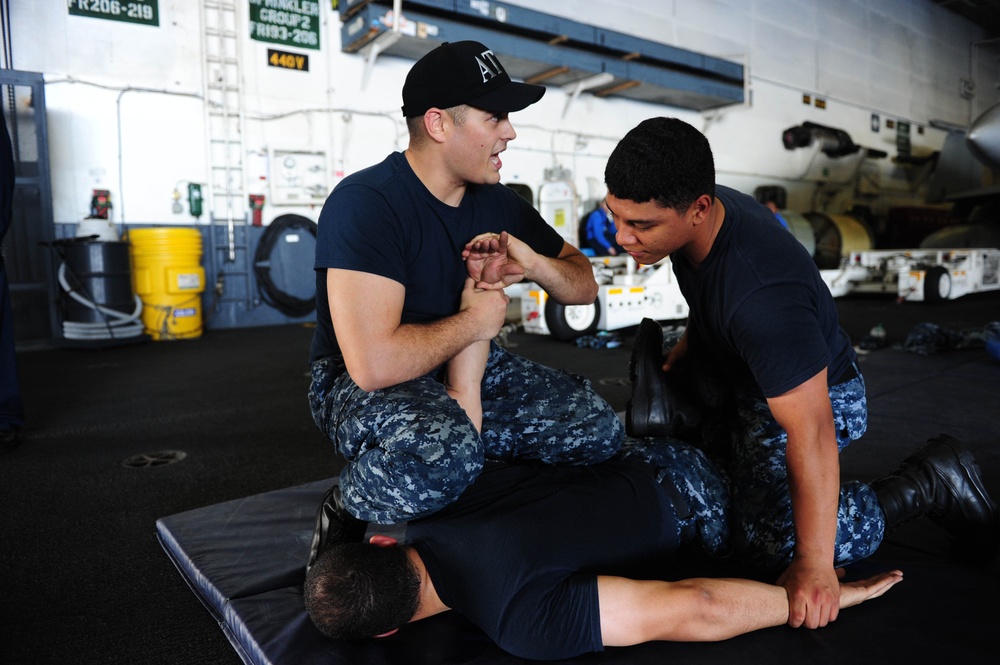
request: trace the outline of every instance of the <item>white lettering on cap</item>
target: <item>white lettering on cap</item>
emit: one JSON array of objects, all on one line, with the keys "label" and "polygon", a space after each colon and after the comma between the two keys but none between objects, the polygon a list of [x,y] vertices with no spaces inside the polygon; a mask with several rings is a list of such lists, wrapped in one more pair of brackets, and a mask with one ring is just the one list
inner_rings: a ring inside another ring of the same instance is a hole
[{"label": "white lettering on cap", "polygon": [[499,75],[504,71],[494,53],[488,49],[477,56],[476,61],[479,66],[482,77],[482,82],[485,83],[489,80]]}]

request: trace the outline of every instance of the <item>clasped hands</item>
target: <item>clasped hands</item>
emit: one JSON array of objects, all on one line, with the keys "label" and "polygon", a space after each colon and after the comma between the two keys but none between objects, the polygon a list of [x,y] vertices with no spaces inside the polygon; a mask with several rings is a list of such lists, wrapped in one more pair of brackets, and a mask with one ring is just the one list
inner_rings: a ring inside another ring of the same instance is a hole
[{"label": "clasped hands", "polygon": [[478,235],[467,243],[462,253],[470,277],[474,280],[476,289],[491,290],[501,289],[523,280],[529,268],[528,262],[532,260],[533,252],[526,245],[506,232],[498,233],[486,233]]},{"label": "clasped hands", "polygon": [[468,242],[462,252],[462,257],[465,261],[468,275],[462,294],[460,310],[470,313],[478,339],[488,340],[496,335],[505,323],[507,304],[511,301],[503,290],[506,286],[523,280],[527,271],[523,257],[530,259],[535,255],[531,249],[505,232],[480,234]]}]

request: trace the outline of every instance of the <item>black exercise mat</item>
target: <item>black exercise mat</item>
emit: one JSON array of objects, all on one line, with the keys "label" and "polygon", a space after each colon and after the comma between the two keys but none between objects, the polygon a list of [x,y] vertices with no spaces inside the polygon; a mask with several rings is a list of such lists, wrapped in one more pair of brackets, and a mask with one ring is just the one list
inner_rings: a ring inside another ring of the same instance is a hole
[{"label": "black exercise mat", "polygon": [[[451,613],[406,626],[393,637],[354,644],[329,642],[311,625],[303,606],[301,589],[315,509],[332,480],[324,480],[204,507],[157,520],[157,530],[161,545],[246,664],[370,664],[429,665],[443,663],[509,664],[525,662],[500,651],[477,629]],[[998,652],[1000,577],[995,571],[962,567],[909,546],[906,539],[921,540],[921,531],[902,532],[903,541],[890,541],[875,559],[853,566],[849,574],[853,579],[900,566],[906,579],[881,598],[842,612],[838,621],[819,631],[795,630],[785,627],[763,630],[717,644],[660,643],[612,649],[562,662],[577,663],[722,663],[800,662],[838,664],[846,662],[970,663],[991,662]]]}]

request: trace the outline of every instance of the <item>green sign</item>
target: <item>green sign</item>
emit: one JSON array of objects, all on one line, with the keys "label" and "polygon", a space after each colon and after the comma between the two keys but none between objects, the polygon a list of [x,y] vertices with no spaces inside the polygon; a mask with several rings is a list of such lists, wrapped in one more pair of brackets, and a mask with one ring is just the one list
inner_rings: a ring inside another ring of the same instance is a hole
[{"label": "green sign", "polygon": [[153,26],[159,26],[158,13],[158,0],[68,0],[68,10],[70,15],[82,16],[127,22]]},{"label": "green sign", "polygon": [[308,0],[249,0],[249,26],[251,39],[259,41],[303,48],[320,49],[320,6],[318,1]]}]

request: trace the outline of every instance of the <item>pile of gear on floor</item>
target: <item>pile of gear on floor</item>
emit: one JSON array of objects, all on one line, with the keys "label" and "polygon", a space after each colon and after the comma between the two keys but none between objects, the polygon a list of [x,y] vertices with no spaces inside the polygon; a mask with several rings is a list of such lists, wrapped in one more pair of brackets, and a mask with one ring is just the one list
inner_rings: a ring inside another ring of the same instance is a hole
[{"label": "pile of gear on floor", "polygon": [[[904,341],[893,348],[921,355],[932,355],[949,351],[969,349],[985,349],[993,359],[1000,360],[1000,321],[993,321],[982,327],[975,327],[957,331],[929,322],[919,323],[908,333]],[[880,322],[858,343],[858,351],[865,352],[879,350],[889,345],[885,329]]]}]

